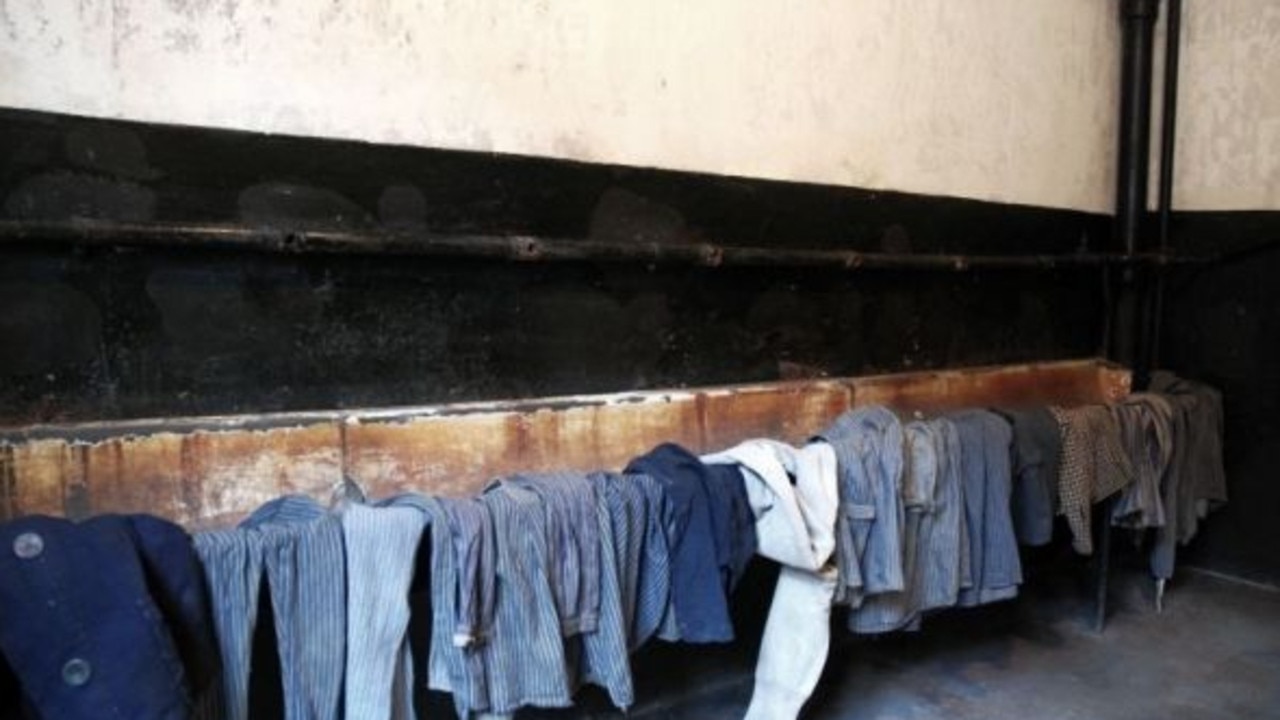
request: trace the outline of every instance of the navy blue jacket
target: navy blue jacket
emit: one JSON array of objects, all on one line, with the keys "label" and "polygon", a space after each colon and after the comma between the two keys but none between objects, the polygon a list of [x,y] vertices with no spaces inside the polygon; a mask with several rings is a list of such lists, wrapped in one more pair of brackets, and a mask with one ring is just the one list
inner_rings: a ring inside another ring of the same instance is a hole
[{"label": "navy blue jacket", "polygon": [[109,515],[79,523],[43,516],[26,517],[0,525],[0,650],[12,672],[8,689],[0,679],[0,706],[11,709],[22,704],[15,690],[30,704],[24,715],[52,720],[97,719],[188,718],[212,691],[219,670],[204,581],[189,536],[176,525],[154,517]]}]

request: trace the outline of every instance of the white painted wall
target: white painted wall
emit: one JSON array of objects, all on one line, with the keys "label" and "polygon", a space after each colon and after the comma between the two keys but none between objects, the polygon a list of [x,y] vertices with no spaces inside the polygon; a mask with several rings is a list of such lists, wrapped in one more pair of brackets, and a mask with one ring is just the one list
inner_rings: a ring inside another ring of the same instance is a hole
[{"label": "white painted wall", "polygon": [[1110,211],[1117,38],[1113,0],[665,0],[0,0],[0,105],[100,116],[439,147],[515,153],[951,195],[1098,211]]},{"label": "white painted wall", "polygon": [[[298,0],[0,0],[0,105],[111,117],[557,157],[972,197],[1109,212],[1112,194],[1117,40],[1114,0],[817,0],[800,5],[752,0],[540,0],[337,0],[323,3]],[[1280,209],[1280,3],[1275,0],[1187,0],[1185,11],[1175,206],[1181,209]]]},{"label": "white painted wall", "polygon": [[1280,3],[1276,0],[1184,0],[1183,33],[1173,207],[1182,210],[1280,210]]}]

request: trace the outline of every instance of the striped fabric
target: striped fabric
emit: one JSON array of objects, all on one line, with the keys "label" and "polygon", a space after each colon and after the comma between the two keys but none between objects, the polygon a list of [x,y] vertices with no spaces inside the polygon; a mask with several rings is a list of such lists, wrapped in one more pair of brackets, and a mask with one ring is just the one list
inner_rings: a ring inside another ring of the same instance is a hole
[{"label": "striped fabric", "polygon": [[628,623],[623,613],[621,572],[618,561],[618,549],[615,545],[609,502],[598,481],[593,479],[596,520],[600,543],[599,564],[600,609],[598,625],[595,631],[582,633],[577,640],[581,645],[581,676],[583,681],[604,688],[615,706],[624,711],[635,701],[628,646]]},{"label": "striped fabric", "polygon": [[258,615],[260,587],[265,572],[271,597],[281,672],[286,717],[292,720],[338,718],[344,664],[345,615],[343,546],[339,521],[309,499],[299,496],[285,496],[263,506],[236,529],[196,534],[194,543],[205,569],[224,669],[223,704],[227,719],[235,720],[248,717],[252,640]]},{"label": "striped fabric", "polygon": [[596,508],[593,486],[583,473],[555,472],[540,474],[517,475],[505,480],[504,484],[520,486],[532,491],[540,499],[546,518],[549,561],[549,579],[565,637],[595,631],[599,620],[600,606],[600,536],[595,518]]},{"label": "striped fabric", "polygon": [[964,576],[969,564],[967,526],[960,468],[960,447],[958,434],[954,424],[945,418],[931,420],[928,425],[935,446],[934,453],[937,462],[936,481],[931,510],[921,531],[916,578],[918,593],[917,609],[922,612],[952,606],[957,602],[959,591],[965,581]]},{"label": "striped fabric", "polygon": [[591,474],[598,495],[604,498],[608,508],[611,541],[615,557],[623,618],[627,633],[629,650],[635,650],[657,633],[665,618],[671,617],[670,568],[666,537],[661,524],[665,513],[665,494],[660,484],[649,475],[602,473]]},{"label": "striped fabric", "polygon": [[221,531],[198,533],[193,538],[196,551],[201,560],[210,592],[211,607],[223,668],[223,704],[226,720],[247,720],[249,713],[249,676],[251,667],[252,639],[258,613],[259,589],[263,572],[263,553],[258,532],[232,529]]},{"label": "striped fabric", "polygon": [[960,591],[957,604],[965,607],[985,604],[1015,597],[1022,579],[1020,559],[1010,511],[1012,487],[1010,447],[1013,433],[1006,420],[986,410],[970,410],[948,416],[956,428],[960,443],[960,467],[968,532],[970,565],[973,585]]},{"label": "striped fabric", "polygon": [[[903,568],[905,588],[901,591],[883,593],[866,598],[860,606],[851,610],[847,626],[856,633],[882,633],[900,629],[912,624],[917,617],[923,595],[924,573],[930,569],[928,552],[933,550],[930,542],[937,494],[939,462],[936,432],[932,425],[919,421],[906,424],[902,429],[907,449],[902,484],[902,498],[905,514],[903,529]],[[952,547],[953,556],[958,560],[960,548]]]},{"label": "striped fabric", "polygon": [[488,694],[484,663],[480,651],[485,639],[477,638],[476,642],[464,647],[453,643],[452,633],[457,626],[458,595],[466,590],[458,585],[457,560],[446,504],[459,501],[406,493],[384,501],[379,505],[412,508],[422,513],[431,544],[430,566],[431,580],[431,595],[430,608],[411,607],[412,612],[430,611],[432,632],[428,656],[426,685],[431,689],[451,693],[459,717],[466,718],[488,706]]},{"label": "striped fabric", "polygon": [[856,607],[868,596],[880,593],[901,591],[906,587],[902,570],[903,552],[901,540],[904,517],[900,494],[904,463],[902,425],[892,412],[880,406],[868,406],[845,413],[819,436],[835,450],[839,471],[840,510],[836,526],[836,553],[839,578],[835,600]]},{"label": "striped fabric", "polygon": [[443,499],[439,502],[447,517],[450,539],[448,546],[453,548],[457,580],[455,622],[451,639],[454,644],[464,647],[483,641],[491,631],[494,611],[494,585],[496,553],[492,520],[487,509],[477,498]]},{"label": "striped fabric", "polygon": [[670,549],[663,523],[669,515],[668,500],[661,483],[651,476],[641,474],[624,476],[631,483],[640,488],[645,507],[644,532],[636,541],[642,545],[635,616],[631,631],[631,646],[634,650],[654,635],[668,641],[679,639],[678,623],[675,614],[671,584],[671,566]]},{"label": "striped fabric", "polygon": [[885,593],[867,598],[861,606],[850,611],[849,627],[857,633],[879,633],[902,629],[917,629],[924,611],[956,605],[962,582],[962,569],[969,555],[960,474],[960,443],[954,424],[945,418],[907,423],[903,429],[907,450],[902,494],[905,511],[904,538],[904,570],[906,589],[901,592]]},{"label": "striped fabric", "polygon": [[510,713],[523,706],[569,707],[572,703],[559,615],[548,576],[553,570],[547,519],[540,498],[534,491],[513,483],[499,482],[490,486],[481,497],[493,517],[497,545],[497,571],[496,604],[493,633],[480,650],[487,672],[489,703],[488,712]]},{"label": "striped fabric", "polygon": [[412,664],[404,662],[407,656],[409,613],[408,596],[418,546],[426,520],[420,511],[409,507],[368,507],[352,503],[342,514],[342,531],[347,557],[347,673],[344,696],[345,718],[349,720],[384,720],[414,717],[412,698]]},{"label": "striped fabric", "polygon": [[1112,519],[1114,524],[1134,528],[1162,528],[1166,523],[1164,507],[1160,494],[1162,481],[1174,456],[1174,409],[1164,397],[1149,393],[1135,393],[1110,409],[1119,429],[1121,445],[1134,471],[1134,481],[1124,489],[1114,508]]},{"label": "striped fabric", "polygon": [[275,623],[287,718],[315,720],[338,717],[339,701],[344,670],[345,603],[342,579],[345,572],[341,525],[339,520],[309,497],[291,494],[266,504],[241,524],[242,529],[255,529],[260,535]]}]

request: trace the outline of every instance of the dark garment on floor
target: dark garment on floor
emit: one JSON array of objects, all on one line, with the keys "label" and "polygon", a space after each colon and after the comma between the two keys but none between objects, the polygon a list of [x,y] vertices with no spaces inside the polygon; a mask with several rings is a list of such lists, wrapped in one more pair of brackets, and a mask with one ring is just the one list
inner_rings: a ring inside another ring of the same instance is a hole
[{"label": "dark garment on floor", "polygon": [[1013,432],[1012,468],[1014,475],[1012,502],[1012,512],[1015,530],[1019,543],[1030,546],[1041,546],[1051,542],[1057,506],[1057,487],[1061,454],[1061,438],[1057,421],[1046,407],[1023,409],[1001,409],[996,411],[1009,421]]},{"label": "dark garment on floor", "polygon": [[218,662],[204,581],[189,537],[180,527],[154,517],[109,515],[78,523],[42,516],[21,518],[0,527],[0,648],[36,712],[48,720],[119,718],[187,718],[206,711],[205,699],[216,697]]},{"label": "dark garment on floor", "polygon": [[667,493],[665,528],[671,565],[672,601],[680,640],[699,643],[732,641],[734,634],[728,607],[728,596],[755,549],[754,522],[739,471],[733,466],[709,466],[680,446],[667,443],[628,463],[626,472],[652,476]]}]

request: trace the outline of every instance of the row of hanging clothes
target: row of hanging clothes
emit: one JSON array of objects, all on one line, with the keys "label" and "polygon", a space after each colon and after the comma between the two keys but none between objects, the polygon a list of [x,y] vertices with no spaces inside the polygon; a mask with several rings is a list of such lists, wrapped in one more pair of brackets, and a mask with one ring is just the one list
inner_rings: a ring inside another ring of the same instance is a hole
[{"label": "row of hanging clothes", "polygon": [[1090,553],[1091,512],[1098,501],[1112,496],[1110,523],[1155,532],[1151,561],[1156,577],[1171,576],[1176,545],[1188,541],[1206,512],[1226,499],[1222,457],[1222,399],[1207,386],[1157,374],[1150,391],[1109,406],[980,409],[906,418],[878,405],[851,410],[802,447],[762,438],[702,457],[669,443],[634,459],[620,472],[523,473],[495,480],[476,498],[451,498],[414,494],[371,500],[347,480],[328,506],[295,494],[266,503],[235,528],[191,534],[150,515],[104,516],[77,523],[46,517],[20,518],[0,527],[0,622],[0,718],[249,718],[265,623],[269,623],[285,717],[292,720],[413,718],[416,689],[450,692],[459,718],[509,717],[522,707],[568,707],[581,686],[598,685],[621,710],[636,702],[629,656],[647,642],[722,643],[735,638],[729,601],[751,558],[763,555],[781,566],[764,631],[747,719],[795,718],[814,689],[828,654],[831,613],[837,609],[855,634],[913,630],[938,610],[1013,599],[1023,578],[1018,546],[1050,542],[1057,517],[1065,516],[1077,551]]}]

